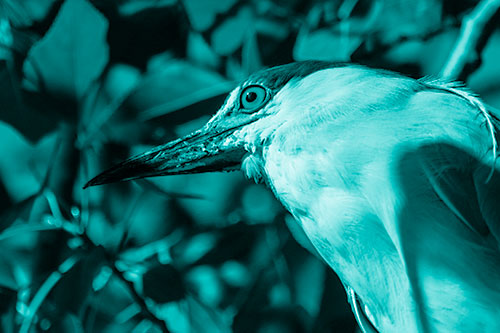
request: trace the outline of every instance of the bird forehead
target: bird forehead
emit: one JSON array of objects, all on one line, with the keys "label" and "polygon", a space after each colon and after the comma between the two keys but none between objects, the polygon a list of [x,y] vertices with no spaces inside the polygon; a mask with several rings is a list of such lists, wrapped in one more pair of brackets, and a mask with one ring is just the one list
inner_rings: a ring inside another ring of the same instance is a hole
[{"label": "bird forehead", "polygon": [[301,79],[308,76],[313,73],[329,68],[340,68],[347,65],[344,63],[338,63],[322,61],[301,61],[274,67],[256,72],[249,77],[240,87],[245,87],[254,84],[263,85],[275,93],[282,89],[285,85],[293,79]]},{"label": "bird forehead", "polygon": [[360,70],[360,67],[352,66],[353,67],[331,68],[325,69],[314,72],[303,78],[290,80],[279,92],[275,98],[275,102],[284,105],[292,104],[295,110],[298,106],[308,107],[314,104],[320,105],[329,102],[339,101],[340,97],[350,93],[354,86],[361,83],[362,76],[369,75],[369,72]]}]

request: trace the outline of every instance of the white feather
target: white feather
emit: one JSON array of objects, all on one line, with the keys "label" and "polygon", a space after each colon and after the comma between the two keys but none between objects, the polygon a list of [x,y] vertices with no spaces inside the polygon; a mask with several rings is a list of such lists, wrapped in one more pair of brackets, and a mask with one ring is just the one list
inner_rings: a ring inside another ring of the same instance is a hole
[{"label": "white feather", "polygon": [[[487,241],[471,231],[437,195],[429,180],[425,163],[446,173],[452,165],[440,153],[421,151],[428,145],[456,146],[473,160],[490,165],[496,160],[496,142],[490,117],[478,99],[454,86],[428,81],[418,81],[356,66],[318,71],[302,79],[292,80],[279,92],[262,112],[275,113],[243,128],[237,135],[249,146],[250,155],[243,161],[243,169],[249,177],[259,180],[263,177],[283,204],[296,218],[318,251],[345,283],[353,288],[370,311],[375,325],[381,332],[413,332],[425,330],[444,332],[500,332],[500,254]],[[456,167],[461,170],[471,167],[465,158]],[[485,157],[493,145],[494,160]],[[486,130],[480,126],[485,119],[488,126]],[[441,174],[431,175],[440,181]],[[483,281],[496,281],[493,285]],[[482,275],[489,274],[489,280]]]}]

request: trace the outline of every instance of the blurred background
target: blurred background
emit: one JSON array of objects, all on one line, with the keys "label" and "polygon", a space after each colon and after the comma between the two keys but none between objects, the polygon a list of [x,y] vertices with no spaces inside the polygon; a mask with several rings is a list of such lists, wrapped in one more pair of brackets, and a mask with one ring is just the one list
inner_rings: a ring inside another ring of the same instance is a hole
[{"label": "blurred background", "polygon": [[98,173],[129,156],[190,132],[205,123],[223,102],[226,94],[252,72],[267,67],[305,59],[354,62],[398,71],[413,77],[431,76],[462,80],[492,107],[500,105],[500,44],[498,0],[373,0],[240,0],[0,0],[0,332],[357,332],[357,328],[340,281],[317,257],[308,252],[309,242],[265,186],[254,184],[238,172],[166,177],[110,185],[82,190],[83,184]]}]

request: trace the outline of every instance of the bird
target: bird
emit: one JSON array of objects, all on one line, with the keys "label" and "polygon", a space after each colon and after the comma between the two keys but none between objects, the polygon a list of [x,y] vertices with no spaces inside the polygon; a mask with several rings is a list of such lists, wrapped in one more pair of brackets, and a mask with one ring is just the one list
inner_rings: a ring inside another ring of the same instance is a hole
[{"label": "bird", "polygon": [[354,64],[310,60],[271,67],[252,74],[229,93],[223,105],[203,127],[186,136],[159,146],[119,163],[90,180],[85,187],[148,177],[209,172],[241,170],[249,178],[267,185],[305,233],[321,258],[338,275],[345,287],[356,318],[363,332],[500,332],[500,171],[496,163],[499,117],[475,95],[461,84],[430,77],[415,79],[396,72]]}]

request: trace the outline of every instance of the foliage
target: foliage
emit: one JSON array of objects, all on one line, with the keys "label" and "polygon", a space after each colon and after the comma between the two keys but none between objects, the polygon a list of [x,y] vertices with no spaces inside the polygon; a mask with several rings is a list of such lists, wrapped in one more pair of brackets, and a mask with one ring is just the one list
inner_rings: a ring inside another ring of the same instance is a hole
[{"label": "foliage", "polygon": [[400,71],[411,76],[438,75],[452,54],[465,58],[465,66],[449,73],[465,81],[491,105],[500,105],[498,13],[490,12],[491,20],[480,31],[480,37],[469,49],[454,49],[461,23],[474,9],[476,1],[422,0],[386,0],[382,1],[348,0],[319,1],[245,0],[206,1],[202,0],[5,0],[0,3],[0,261],[0,324],[3,332],[51,331],[56,332],[149,332],[153,331],[242,332],[355,331],[355,325],[342,286],[334,274],[318,259],[303,248],[311,247],[305,237],[265,186],[253,184],[238,173],[177,176],[123,183],[83,190],[82,185],[94,175],[126,157],[184,134],[200,126],[215,112],[235,83],[258,69],[297,60],[312,59],[352,61]]}]

